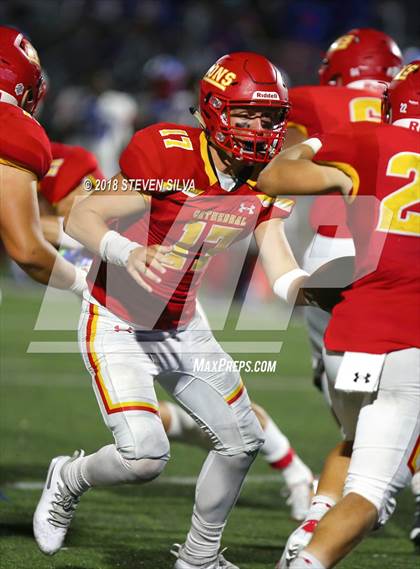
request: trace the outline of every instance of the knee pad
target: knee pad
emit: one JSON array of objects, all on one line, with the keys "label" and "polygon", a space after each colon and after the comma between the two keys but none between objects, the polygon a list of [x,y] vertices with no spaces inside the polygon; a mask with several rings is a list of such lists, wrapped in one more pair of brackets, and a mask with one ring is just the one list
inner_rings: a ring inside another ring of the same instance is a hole
[{"label": "knee pad", "polygon": [[159,459],[151,459],[143,458],[145,459],[132,460],[122,459],[124,466],[129,472],[131,481],[141,483],[151,481],[159,476],[167,464],[167,460]]},{"label": "knee pad", "polygon": [[129,412],[124,414],[124,420],[113,430],[117,449],[123,458],[130,461],[144,459],[160,459],[167,461],[170,456],[170,445],[162,424],[158,416],[152,415],[148,413],[140,413],[128,418]]}]

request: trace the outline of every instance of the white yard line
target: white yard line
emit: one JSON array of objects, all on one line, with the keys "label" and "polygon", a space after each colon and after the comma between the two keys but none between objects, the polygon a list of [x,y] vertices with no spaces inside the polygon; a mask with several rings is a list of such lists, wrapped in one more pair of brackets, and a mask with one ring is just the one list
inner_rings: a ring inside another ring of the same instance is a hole
[{"label": "white yard line", "polygon": [[[152,482],[154,484],[181,486],[194,486],[197,481],[197,477],[181,476],[164,476]],[[44,486],[45,481],[18,481],[11,483],[5,483],[3,487],[6,489],[8,488],[20,490],[41,490]],[[280,475],[251,475],[246,478],[246,483],[250,484],[279,483],[283,481]]]}]

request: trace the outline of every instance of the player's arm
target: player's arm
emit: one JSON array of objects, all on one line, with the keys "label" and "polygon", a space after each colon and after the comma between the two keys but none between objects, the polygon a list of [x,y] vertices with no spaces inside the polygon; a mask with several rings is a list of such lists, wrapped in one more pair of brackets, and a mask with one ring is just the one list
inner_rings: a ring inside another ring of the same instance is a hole
[{"label": "player's arm", "polygon": [[286,149],[290,147],[303,142],[307,138],[302,131],[297,128],[293,126],[288,126],[286,133],[284,142],[282,148]]},{"label": "player's arm", "polygon": [[[341,170],[333,166],[325,166],[311,161],[316,152],[307,141],[287,149],[276,156],[258,176],[257,187],[269,196],[286,195],[308,195],[326,193],[334,191],[339,191],[346,195],[350,194],[352,187],[352,179]],[[318,150],[321,144],[318,140]],[[310,139],[311,142],[318,139]]]},{"label": "player's arm", "polygon": [[308,276],[308,274],[301,270],[293,254],[284,231],[284,223],[282,219],[274,218],[259,224],[254,233],[264,270],[275,294],[287,302],[294,302],[296,298],[298,304],[306,304],[302,294],[298,293],[300,288]]},{"label": "player's arm", "polygon": [[2,239],[7,252],[32,278],[43,284],[50,284],[57,288],[70,289],[80,293],[84,285],[84,278],[75,267],[57,255],[56,250],[43,238],[40,222],[36,188],[36,179],[35,174],[0,163],[0,194],[1,198],[0,217],[0,226]]},{"label": "player's arm", "polygon": [[164,256],[172,248],[160,246],[143,247],[138,243],[130,240],[115,231],[110,230],[106,222],[112,218],[122,218],[134,215],[141,216],[148,210],[151,198],[144,193],[133,191],[127,191],[127,181],[121,173],[110,180],[108,186],[112,191],[95,191],[87,198],[75,203],[70,213],[66,216],[64,228],[69,235],[103,258],[107,262],[126,267],[128,272],[138,284],[150,292],[152,288],[148,280],[159,283],[162,279],[156,273],[167,272],[162,263]]}]

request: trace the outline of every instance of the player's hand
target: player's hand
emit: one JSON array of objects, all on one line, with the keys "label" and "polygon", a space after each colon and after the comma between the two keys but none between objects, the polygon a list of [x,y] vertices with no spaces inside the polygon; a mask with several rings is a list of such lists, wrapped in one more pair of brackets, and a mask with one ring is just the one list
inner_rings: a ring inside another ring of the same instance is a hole
[{"label": "player's hand", "polygon": [[148,247],[139,247],[133,250],[129,255],[126,268],[131,277],[137,282],[137,284],[150,293],[153,289],[148,281],[152,281],[152,283],[161,283],[161,275],[165,273],[166,269],[163,265],[166,254],[172,250],[171,246],[153,245]]}]

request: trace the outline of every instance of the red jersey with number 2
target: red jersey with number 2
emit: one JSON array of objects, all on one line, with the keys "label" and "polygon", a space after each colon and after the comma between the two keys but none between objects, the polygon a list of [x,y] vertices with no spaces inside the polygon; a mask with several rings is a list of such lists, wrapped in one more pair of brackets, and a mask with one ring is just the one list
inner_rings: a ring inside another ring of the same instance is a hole
[{"label": "red jersey with number 2", "polygon": [[[369,121],[374,122],[381,122],[381,98],[366,90],[358,90],[345,87],[323,86],[305,86],[291,88],[288,93],[292,105],[288,125],[296,127],[308,138],[317,135],[333,131],[346,126],[351,122]],[[327,237],[351,238],[351,236],[346,225],[346,214],[344,206],[339,200],[331,200],[319,197],[314,200],[310,213],[309,221],[313,230]]]},{"label": "red jersey with number 2", "polygon": [[417,133],[404,128],[383,124],[364,123],[351,124],[345,129],[320,137],[323,145],[313,158],[315,162],[325,163],[332,162],[353,178],[352,196],[346,207],[348,224],[355,244],[356,254],[356,280],[349,289],[343,293],[343,300],[334,307],[331,320],[325,335],[325,345],[329,350],[385,353],[411,347],[420,347],[420,139]]},{"label": "red jersey with number 2", "polygon": [[120,220],[116,228],[126,237],[143,245],[163,244],[174,248],[167,256],[167,270],[159,284],[152,283],[154,293],[148,293],[135,282],[125,269],[96,259],[88,277],[94,298],[118,316],[143,328],[150,329],[174,329],[186,325],[195,314],[196,295],[204,273],[212,256],[223,251],[233,243],[250,235],[257,226],[273,217],[287,218],[292,210],[293,201],[285,198],[271,198],[255,190],[249,180],[240,181],[233,191],[223,190],[213,167],[205,134],[201,129],[165,123],[159,123],[135,133],[120,159],[121,170],[127,180],[127,191],[136,189],[150,192],[150,211],[139,219]]}]

